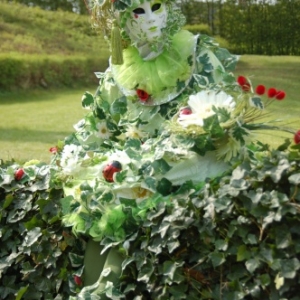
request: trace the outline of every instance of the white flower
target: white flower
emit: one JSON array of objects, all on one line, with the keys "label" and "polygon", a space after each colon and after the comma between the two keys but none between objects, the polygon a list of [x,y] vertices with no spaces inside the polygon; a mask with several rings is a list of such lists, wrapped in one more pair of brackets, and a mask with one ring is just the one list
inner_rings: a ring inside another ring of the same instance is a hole
[{"label": "white flower", "polygon": [[79,165],[79,160],[81,160],[81,156],[80,155],[82,148],[81,146],[71,145],[65,145],[61,156],[60,164],[64,171],[64,173],[69,175],[74,173],[79,170],[78,169]]},{"label": "white flower", "polygon": [[146,134],[135,126],[128,126],[127,125],[126,130],[125,136],[129,138],[141,139],[146,136]]},{"label": "white flower", "polygon": [[218,93],[215,91],[202,91],[198,93],[189,97],[188,104],[192,112],[191,114],[180,114],[178,121],[184,128],[190,125],[194,125],[203,126],[204,122],[203,120],[215,114],[213,110],[213,106],[217,108],[225,108],[228,112],[232,111],[235,106],[235,102],[231,96],[222,91]]},{"label": "white flower", "polygon": [[96,127],[98,130],[96,134],[99,138],[104,139],[108,139],[111,135],[111,131],[110,133],[107,127],[106,122],[100,122],[96,124]]}]

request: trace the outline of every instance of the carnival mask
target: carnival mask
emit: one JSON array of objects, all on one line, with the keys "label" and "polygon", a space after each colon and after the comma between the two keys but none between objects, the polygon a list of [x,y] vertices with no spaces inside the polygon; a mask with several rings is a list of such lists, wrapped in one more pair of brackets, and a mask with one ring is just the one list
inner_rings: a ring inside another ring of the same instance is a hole
[{"label": "carnival mask", "polygon": [[146,1],[131,11],[131,17],[127,20],[125,29],[130,38],[133,43],[138,43],[153,42],[162,35],[162,29],[166,27],[167,17],[167,11],[165,3],[158,1]]}]

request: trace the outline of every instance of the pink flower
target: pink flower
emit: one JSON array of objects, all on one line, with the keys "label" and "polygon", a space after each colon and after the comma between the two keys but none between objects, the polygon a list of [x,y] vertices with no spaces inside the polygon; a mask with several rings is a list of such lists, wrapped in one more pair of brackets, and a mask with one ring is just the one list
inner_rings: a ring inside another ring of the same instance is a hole
[{"label": "pink flower", "polygon": [[276,99],[279,100],[283,100],[284,99],[286,95],[284,91],[278,91],[276,95],[275,96]]},{"label": "pink flower", "polygon": [[259,95],[263,95],[264,94],[266,89],[264,85],[258,85],[256,88],[256,93]]},{"label": "pink flower", "polygon": [[51,147],[49,150],[52,154],[56,154],[58,152],[58,148],[56,147]]},{"label": "pink flower", "polygon": [[139,89],[138,88],[136,92],[138,97],[142,102],[146,102],[148,100],[149,96],[149,95],[146,91]]},{"label": "pink flower", "polygon": [[14,174],[14,177],[16,181],[17,181],[21,180],[23,176],[25,173],[23,169],[21,168],[17,170],[16,170]]},{"label": "pink flower", "polygon": [[300,144],[300,130],[299,130],[295,133],[294,138],[295,145],[296,144]]},{"label": "pink flower", "polygon": [[277,92],[278,91],[274,88],[269,88],[269,89],[267,93],[269,98],[272,98],[276,96]]}]

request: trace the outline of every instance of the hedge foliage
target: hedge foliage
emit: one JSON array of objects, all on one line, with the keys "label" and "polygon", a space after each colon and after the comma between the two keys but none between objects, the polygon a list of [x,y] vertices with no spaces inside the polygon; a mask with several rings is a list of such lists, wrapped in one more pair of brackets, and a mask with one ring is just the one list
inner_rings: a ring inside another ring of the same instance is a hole
[{"label": "hedge foliage", "polygon": [[[248,148],[244,155],[244,160],[234,165],[231,171],[219,178],[209,179],[193,191],[187,183],[172,194],[172,199],[155,201],[152,208],[145,213],[145,217],[134,233],[117,242],[106,238],[102,243],[108,248],[118,245],[124,255],[123,274],[119,292],[109,284],[107,294],[109,299],[223,299],[283,299],[296,300],[300,281],[300,236],[299,232],[300,212],[300,145],[287,148],[288,142],[275,150],[269,150],[268,146],[260,144]],[[76,238],[60,224],[61,209],[59,204],[63,196],[59,183],[54,175],[57,167],[32,161],[21,166],[13,162],[2,163],[0,170],[0,237],[1,241],[0,256],[0,299],[69,299],[101,299],[90,291],[83,287],[82,264],[85,242],[82,238]],[[128,201],[127,213],[131,211]],[[21,169],[24,173],[17,173]]]},{"label": "hedge foliage", "polygon": [[227,40],[229,44],[229,49],[232,53],[241,54],[280,55],[300,55],[300,32],[294,28],[300,28],[300,2],[297,0],[284,0],[272,1],[248,0],[238,1],[234,0],[220,1],[207,1],[203,2],[191,1],[185,1],[183,6],[187,19],[190,24],[200,23],[208,24],[213,35],[219,35]]},{"label": "hedge foliage", "polygon": [[61,86],[73,87],[77,85],[87,85],[93,83],[97,83],[97,80],[93,73],[100,70],[104,70],[107,66],[107,59],[84,57],[52,56],[30,55],[18,56],[16,55],[12,56],[8,54],[0,54],[0,91],[8,91],[18,89],[27,89],[39,87],[63,87]]}]

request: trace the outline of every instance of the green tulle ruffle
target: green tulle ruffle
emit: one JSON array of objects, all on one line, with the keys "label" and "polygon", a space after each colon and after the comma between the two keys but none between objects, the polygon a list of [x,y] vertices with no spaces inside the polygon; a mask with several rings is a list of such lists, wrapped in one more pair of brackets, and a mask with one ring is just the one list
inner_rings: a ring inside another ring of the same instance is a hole
[{"label": "green tulle ruffle", "polygon": [[138,50],[134,47],[129,47],[123,51],[124,63],[121,65],[112,65],[112,71],[115,81],[119,87],[126,96],[135,96],[137,89],[143,90],[152,97],[150,102],[144,104],[157,105],[170,101],[176,97],[185,87],[188,83],[193,73],[195,62],[195,51],[197,38],[190,32],[182,30],[173,37],[172,41],[172,45],[170,49],[163,52],[157,57],[152,60],[144,61],[139,54]]}]

